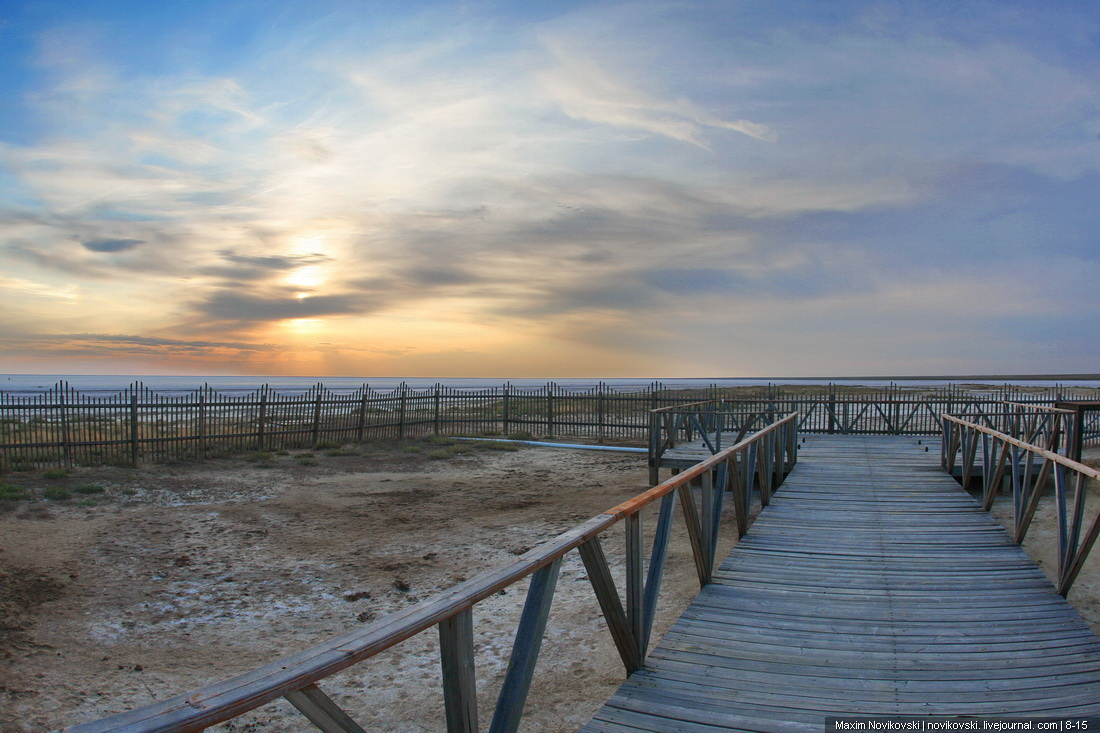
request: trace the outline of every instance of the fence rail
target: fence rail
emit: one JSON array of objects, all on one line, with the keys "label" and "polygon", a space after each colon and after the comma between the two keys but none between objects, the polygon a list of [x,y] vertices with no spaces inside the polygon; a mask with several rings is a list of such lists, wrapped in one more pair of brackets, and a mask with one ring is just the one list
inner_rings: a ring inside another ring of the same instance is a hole
[{"label": "fence rail", "polygon": [[[962,386],[873,389],[830,385],[813,394],[804,387],[791,387],[668,389],[656,382],[645,390],[625,391],[604,384],[576,392],[551,383],[534,389],[508,385],[480,390],[462,390],[439,385],[430,388],[378,390],[365,385],[354,392],[335,392],[319,384],[303,394],[286,395],[265,387],[243,395],[228,395],[207,386],[177,397],[156,393],[139,382],[114,395],[83,394],[62,381],[49,391],[29,397],[0,393],[0,472],[80,465],[121,465],[217,457],[247,452],[313,447],[383,438],[414,438],[425,434],[516,433],[581,437],[592,440],[647,440],[651,428],[650,411],[704,401],[722,401],[731,411],[777,415],[799,411],[802,433],[939,434],[942,413],[995,411],[1005,399],[1048,405],[1060,400],[1097,399],[1100,389],[1076,388],[975,390]],[[1092,423],[1100,422],[1100,413],[1093,413]]]},{"label": "fence rail", "polygon": [[[364,730],[317,685],[326,678],[433,627],[438,628],[447,730],[451,733],[472,733],[478,730],[472,614],[475,604],[529,576],[531,580],[489,732],[502,733],[517,730],[535,669],[562,559],[569,551],[578,550],[614,644],[628,675],[641,668],[646,656],[666,560],[675,506],[679,500],[699,584],[711,583],[725,493],[730,492],[739,535],[748,528],[750,500],[755,484],[765,505],[796,460],[797,415],[790,415],[669,479],[538,546],[506,565],[463,583],[408,610],[379,619],[362,630],[341,636],[299,653],[211,686],[111,717],[65,728],[65,733],[100,733],[123,730],[133,733],[196,731],[232,718],[282,696],[322,731],[360,733]],[[625,592],[621,597],[602,547],[601,534],[620,523],[626,528]],[[660,504],[647,564],[642,531],[642,509]],[[697,501],[693,483],[701,484]]]},{"label": "fence rail", "polygon": [[981,469],[984,510],[992,509],[998,491],[1007,483],[1012,493],[1013,511],[1012,539],[1019,544],[1024,541],[1041,499],[1052,482],[1057,511],[1058,560],[1056,586],[1059,593],[1066,597],[1100,533],[1100,512],[1096,512],[1086,529],[1086,501],[1089,481],[1100,481],[1100,472],[1057,452],[1064,441],[1068,411],[1051,409],[1045,416],[1023,414],[1005,414],[1003,423],[1018,429],[1015,436],[976,421],[972,418],[945,415],[941,455],[944,469],[951,473],[960,461],[963,485],[967,485],[979,465]]}]

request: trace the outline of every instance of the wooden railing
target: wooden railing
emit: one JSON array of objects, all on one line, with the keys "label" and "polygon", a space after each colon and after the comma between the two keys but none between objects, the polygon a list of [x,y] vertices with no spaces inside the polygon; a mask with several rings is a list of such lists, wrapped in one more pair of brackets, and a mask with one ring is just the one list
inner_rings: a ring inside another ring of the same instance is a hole
[{"label": "wooden railing", "polygon": [[[519,556],[513,563],[476,577],[410,609],[379,619],[365,628],[227,680],[141,708],[63,729],[71,733],[99,733],[124,730],[131,733],[196,731],[232,718],[282,696],[321,730],[342,733],[364,731],[318,685],[329,676],[433,627],[438,628],[447,731],[451,733],[471,733],[478,730],[472,612],[477,603],[531,575],[510,659],[488,731],[499,733],[517,730],[535,668],[563,556],[577,549],[627,674],[642,668],[647,653],[667,554],[675,504],[679,498],[699,583],[708,585],[714,568],[724,493],[731,492],[739,537],[747,530],[753,485],[758,485],[764,505],[784,478],[784,468],[796,460],[786,452],[796,444],[797,415],[792,414],[767,426],[696,465]],[[625,597],[620,597],[599,535],[621,522],[626,534]],[[658,518],[646,567],[640,511],[659,501]],[[697,502],[693,482],[701,486]]]},{"label": "wooden railing", "polygon": [[720,452],[724,445],[740,442],[749,432],[775,421],[778,415],[773,411],[761,412],[735,408],[727,400],[709,400],[659,409],[650,411],[650,425],[648,445],[648,461],[651,483],[656,483],[663,456],[670,450],[685,442],[700,440],[712,454]]},{"label": "wooden railing", "polygon": [[1055,584],[1059,593],[1064,596],[1068,594],[1100,532],[1100,512],[1086,525],[1087,482],[1100,480],[1100,472],[1056,452],[1064,434],[1060,411],[1050,411],[1048,421],[1016,422],[1022,429],[1018,437],[968,418],[945,415],[941,454],[944,468],[951,473],[960,462],[963,485],[967,486],[977,467],[981,467],[983,506],[987,512],[992,508],[998,491],[1007,482],[1011,491],[1013,515],[1011,532],[1015,543],[1024,541],[1041,499],[1052,480],[1057,512],[1058,558]]},{"label": "wooden railing", "polygon": [[[208,386],[183,394],[161,395],[138,382],[117,393],[83,393],[62,382],[46,392],[31,396],[0,393],[0,472],[86,465],[122,465],[219,457],[250,452],[338,445],[374,439],[413,438],[426,434],[521,433],[544,436],[573,436],[596,440],[644,440],[651,428],[651,410],[719,399],[730,413],[800,414],[801,433],[933,435],[939,433],[941,413],[997,411],[1006,398],[1051,405],[1059,399],[1097,399],[1097,390],[1052,388],[1039,391],[974,392],[955,385],[909,390],[896,387],[876,391],[828,384],[807,395],[805,388],[774,386],[744,389],[713,386],[697,389],[669,389],[656,382],[642,390],[617,389],[604,383],[587,390],[571,390],[552,383],[534,389],[510,385],[474,390],[455,389],[439,384],[426,388],[373,389],[365,385],[356,391],[333,391],[319,384],[302,394],[284,394],[266,387],[244,394],[226,394]],[[1085,435],[1085,444],[1100,444],[1100,412],[1088,413],[1093,429]]]}]

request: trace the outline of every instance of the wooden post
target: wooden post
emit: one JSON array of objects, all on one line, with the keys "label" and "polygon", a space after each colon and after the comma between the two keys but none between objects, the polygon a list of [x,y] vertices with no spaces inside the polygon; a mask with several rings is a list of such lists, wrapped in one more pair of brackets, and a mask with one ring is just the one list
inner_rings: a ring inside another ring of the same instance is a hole
[{"label": "wooden post", "polygon": [[663,453],[662,420],[660,415],[653,411],[649,411],[649,444],[648,448],[649,482],[651,486],[659,484],[659,476],[660,460]]},{"label": "wooden post", "polygon": [[439,623],[440,649],[447,728],[448,733],[478,733],[477,701],[473,636],[472,608],[468,607]]},{"label": "wooden post", "polygon": [[258,450],[263,451],[266,446],[266,423],[267,401],[267,386],[266,384],[261,387],[258,418],[257,432]]},{"label": "wooden post", "polygon": [[547,393],[547,400],[546,409],[547,421],[546,436],[554,436],[554,393],[556,385],[551,382],[546,385]]},{"label": "wooden post", "polygon": [[836,426],[835,409],[836,405],[834,385],[831,382],[828,386],[828,411],[829,423],[827,432],[833,435],[836,431]]},{"label": "wooden post", "polygon": [[511,432],[510,427],[510,405],[511,387],[510,383],[505,383],[503,387],[502,423],[502,434],[507,435]]},{"label": "wooden post", "polygon": [[312,441],[314,449],[318,446],[320,441],[319,437],[321,420],[323,390],[323,386],[318,383],[317,388],[317,397],[315,402],[313,419],[312,436]]},{"label": "wooden post", "polygon": [[325,733],[367,733],[340,708],[315,684],[310,684],[300,690],[288,692],[283,697],[289,702],[318,728]]},{"label": "wooden post", "polygon": [[644,590],[644,620],[642,636],[638,643],[640,660],[645,660],[651,635],[664,570],[671,527],[674,512],[675,492],[671,492],[662,498]]},{"label": "wooden post", "polygon": [[606,428],[605,424],[606,420],[605,411],[606,411],[605,400],[605,393],[606,385],[601,381],[597,387],[597,436],[600,441],[604,440],[606,436]]},{"label": "wooden post", "polygon": [[434,388],[433,403],[433,433],[439,435],[441,431],[441,395],[442,385],[437,382]]},{"label": "wooden post", "polygon": [[130,412],[131,455],[131,461],[134,468],[138,467],[139,461],[139,437],[138,430],[139,426],[138,419],[138,396],[136,391],[131,395]]},{"label": "wooden post", "polygon": [[405,438],[405,429],[407,402],[407,384],[403,381],[400,386],[400,395],[398,424],[398,438]]},{"label": "wooden post", "polygon": [[604,618],[628,675],[641,668],[643,661],[639,652],[639,642],[633,635],[632,628],[617,591],[598,535],[579,546],[578,550]]},{"label": "wooden post", "polygon": [[362,388],[362,398],[359,405],[356,443],[363,443],[365,437],[366,415],[366,408],[369,390],[366,384]]},{"label": "wooden post", "polygon": [[704,587],[711,582],[711,572],[707,565],[703,548],[699,516],[690,484],[685,483],[677,487],[688,533],[689,543],[692,549],[697,571],[700,587]]},{"label": "wooden post", "polygon": [[517,631],[509,664],[489,733],[514,733],[518,728],[539,653],[561,564],[560,557],[533,574]]},{"label": "wooden post", "polygon": [[71,444],[69,432],[67,409],[66,394],[70,389],[66,383],[63,388],[59,391],[59,403],[60,417],[59,421],[61,433],[62,455],[62,467],[67,468],[72,468]]},{"label": "wooden post", "polygon": [[199,457],[204,460],[206,457],[206,413],[205,394],[200,393],[198,397],[198,428],[197,426],[198,437]]},{"label": "wooden post", "polygon": [[[625,518],[626,552],[626,606],[627,620],[634,640],[637,645],[643,637],[645,624],[643,598],[644,593],[643,574],[643,544],[640,512],[635,512]],[[639,661],[641,662],[644,654],[639,647]]]}]

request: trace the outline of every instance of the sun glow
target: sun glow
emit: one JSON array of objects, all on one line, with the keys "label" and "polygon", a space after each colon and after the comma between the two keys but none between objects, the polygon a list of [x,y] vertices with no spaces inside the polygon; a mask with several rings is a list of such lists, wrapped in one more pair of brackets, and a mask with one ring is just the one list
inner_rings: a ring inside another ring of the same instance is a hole
[{"label": "sun glow", "polygon": [[294,296],[299,299],[307,297],[329,281],[331,274],[332,245],[326,235],[317,233],[295,237],[288,256],[299,259],[303,262],[285,275],[282,280],[283,284],[299,290]]}]

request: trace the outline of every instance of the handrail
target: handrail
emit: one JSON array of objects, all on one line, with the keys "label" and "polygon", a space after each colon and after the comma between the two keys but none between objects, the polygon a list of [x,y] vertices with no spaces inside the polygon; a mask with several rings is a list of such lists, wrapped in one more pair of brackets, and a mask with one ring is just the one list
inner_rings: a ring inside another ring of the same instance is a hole
[{"label": "handrail", "polygon": [[[1005,478],[1010,479],[1013,497],[1013,538],[1016,543],[1023,543],[1049,478],[1053,475],[1058,517],[1058,561],[1056,587],[1060,595],[1067,596],[1100,532],[1100,511],[1096,514],[1085,531],[1086,480],[1100,480],[1100,471],[1065,456],[1048,447],[1037,445],[985,426],[950,415],[944,415],[943,448],[944,469],[952,471],[961,454],[964,487],[973,473],[980,446],[983,484],[983,508],[989,512]],[[1036,473],[1032,456],[1042,457],[1042,464]],[[1051,434],[1051,441],[1057,445],[1057,434]]]},{"label": "handrail", "polygon": [[[321,730],[357,733],[363,730],[317,686],[318,682],[434,626],[438,626],[448,732],[477,731],[471,608],[482,600],[530,575],[532,580],[490,732],[516,730],[535,666],[562,556],[577,548],[628,675],[643,665],[663,572],[675,496],[680,498],[700,584],[709,584],[715,559],[723,490],[732,491],[739,535],[743,535],[748,525],[748,505],[754,478],[759,480],[763,504],[783,479],[785,467],[795,462],[797,413],[793,413],[669,479],[530,550],[504,567],[493,569],[406,610],[382,618],[363,628],[207,687],[103,719],[64,728],[65,733],[99,733],[124,730],[130,733],[198,731],[246,712],[283,696]],[[626,524],[627,544],[626,603],[619,597],[598,535],[621,521]],[[661,508],[644,583],[640,510],[660,500]],[[696,478],[702,482],[701,507],[697,510],[691,484]]]},{"label": "handrail", "polygon": [[1004,404],[1010,406],[1041,411],[1054,412],[1052,413],[1074,414],[1072,410],[1068,410],[1052,406],[1033,403],[1026,403],[1011,401],[1005,401]]},{"label": "handrail", "polygon": [[773,421],[779,412],[775,410],[734,411],[711,409],[705,409],[725,404],[725,400],[708,400],[680,406],[651,410],[648,451],[651,483],[657,483],[659,469],[662,465],[662,458],[666,452],[676,447],[680,435],[689,442],[697,435],[712,454],[722,450],[724,433],[728,432],[736,443],[743,439],[759,421],[770,417]]}]

